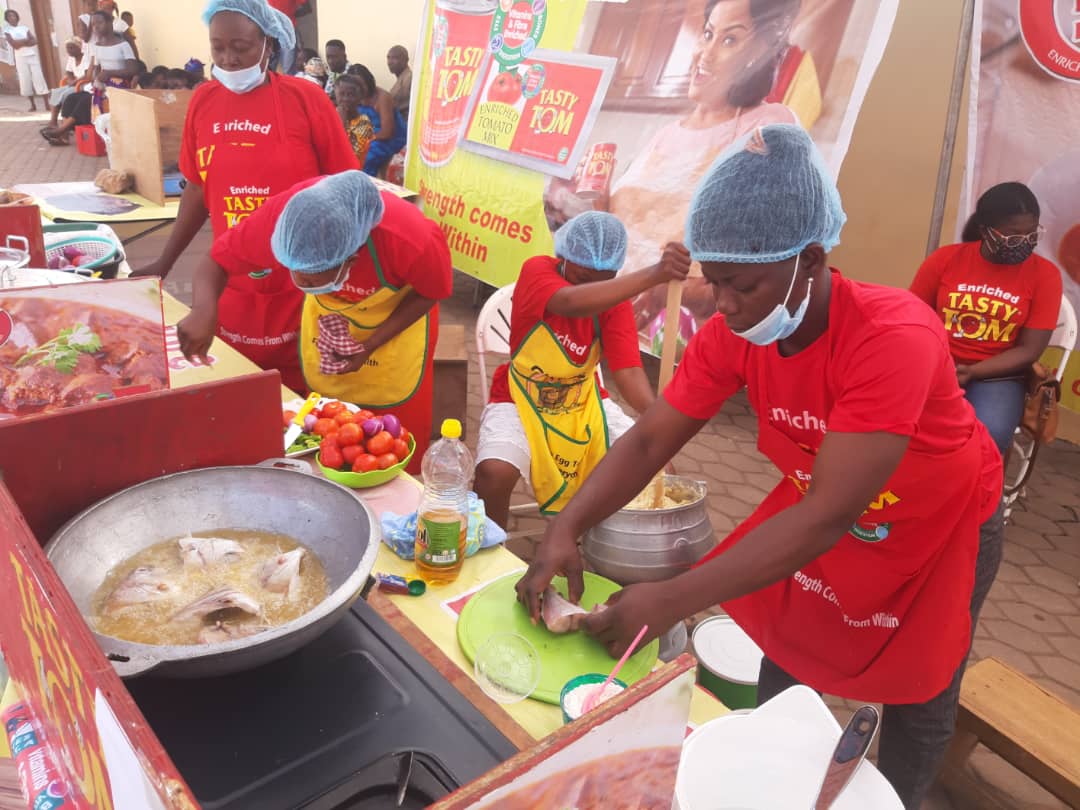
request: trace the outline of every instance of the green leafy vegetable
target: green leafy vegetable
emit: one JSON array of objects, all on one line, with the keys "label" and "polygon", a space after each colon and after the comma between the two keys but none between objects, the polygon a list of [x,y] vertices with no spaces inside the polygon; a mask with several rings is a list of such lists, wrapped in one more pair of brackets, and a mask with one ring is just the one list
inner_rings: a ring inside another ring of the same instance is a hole
[{"label": "green leafy vegetable", "polygon": [[23,355],[16,363],[17,368],[33,362],[41,366],[51,366],[60,373],[67,374],[73,373],[77,365],[80,353],[90,354],[99,351],[102,346],[100,338],[85,324],[77,323],[70,328],[62,330],[56,337]]}]

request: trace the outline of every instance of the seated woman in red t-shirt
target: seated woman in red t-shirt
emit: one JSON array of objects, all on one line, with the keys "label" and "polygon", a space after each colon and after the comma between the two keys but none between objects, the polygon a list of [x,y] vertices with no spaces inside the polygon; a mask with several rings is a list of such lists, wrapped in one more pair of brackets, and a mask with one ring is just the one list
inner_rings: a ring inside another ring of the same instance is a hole
[{"label": "seated woman in red t-shirt", "polygon": [[1033,193],[1023,184],[1013,182],[996,185],[982,195],[963,232],[962,243],[938,249],[921,265],[910,290],[942,315],[959,382],[980,420],[985,424],[1003,456],[1024,413],[1025,372],[1044,352],[1057,322],[1062,294],[1062,281],[1056,266],[1033,252],[1040,236],[1039,205]]},{"label": "seated woman in red t-shirt", "polygon": [[685,278],[691,265],[688,252],[680,245],[668,245],[660,262],[649,269],[615,278],[626,254],[626,230],[616,216],[589,211],[570,220],[555,235],[555,256],[537,256],[525,262],[514,291],[510,337],[511,361],[495,370],[489,403],[483,412],[478,442],[475,487],[489,517],[505,528],[508,516],[510,496],[520,476],[527,475],[543,514],[558,513],[614,441],[634,424],[597,383],[596,368],[605,358],[621,395],[640,414],[656,399],[641,365],[636,328],[629,299],[655,285]]}]

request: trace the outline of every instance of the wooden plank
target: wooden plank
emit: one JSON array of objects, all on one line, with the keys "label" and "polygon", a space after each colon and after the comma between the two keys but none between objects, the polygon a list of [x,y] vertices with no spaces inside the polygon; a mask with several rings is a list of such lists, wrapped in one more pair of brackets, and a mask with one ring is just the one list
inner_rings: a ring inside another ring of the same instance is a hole
[{"label": "wooden plank", "polygon": [[279,374],[274,370],[175,390],[159,391],[0,422],[0,475],[39,541],[44,544],[67,520],[102,498],[146,480],[182,470],[236,464],[250,464],[282,455],[281,386]]},{"label": "wooden plank", "polygon": [[165,201],[162,172],[162,166],[154,100],[134,91],[111,89],[109,95],[110,125],[110,164],[112,168],[127,172],[135,179],[134,192],[159,205],[164,205]]},{"label": "wooden plank", "polygon": [[1080,808],[1080,711],[997,659],[987,658],[967,670],[962,686],[958,727],[977,736],[980,741],[1070,806]]},{"label": "wooden plank", "polygon": [[388,597],[373,587],[366,601],[458,691],[483,714],[486,719],[520,750],[530,749],[537,741],[527,732],[498,704],[489,698],[472,679],[444,654],[432,640],[398,609]]}]

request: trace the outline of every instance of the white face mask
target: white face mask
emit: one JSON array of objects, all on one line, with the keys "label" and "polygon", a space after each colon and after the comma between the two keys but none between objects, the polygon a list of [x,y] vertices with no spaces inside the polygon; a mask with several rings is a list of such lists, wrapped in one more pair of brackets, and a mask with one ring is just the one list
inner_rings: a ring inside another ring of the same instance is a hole
[{"label": "white face mask", "polygon": [[793,288],[802,254],[797,257],[791,281],[785,299],[756,324],[741,332],[732,332],[736,335],[756,345],[765,346],[787,338],[797,329],[802,322],[808,306],[813,278],[809,279],[806,295],[795,313],[791,314],[786,307]]},{"label": "white face mask", "polygon": [[304,287],[299,285],[295,285],[304,293],[310,295],[323,295],[336,293],[342,289],[351,271],[351,265],[347,267],[350,256],[341,265],[335,279],[331,282],[318,287]]},{"label": "white face mask", "polygon": [[215,64],[212,68],[212,76],[233,93],[240,94],[245,94],[262,85],[266,78],[267,68],[262,66],[262,60],[265,55],[268,40],[264,39],[263,48],[258,61],[250,67],[238,70],[231,71],[220,68]]}]

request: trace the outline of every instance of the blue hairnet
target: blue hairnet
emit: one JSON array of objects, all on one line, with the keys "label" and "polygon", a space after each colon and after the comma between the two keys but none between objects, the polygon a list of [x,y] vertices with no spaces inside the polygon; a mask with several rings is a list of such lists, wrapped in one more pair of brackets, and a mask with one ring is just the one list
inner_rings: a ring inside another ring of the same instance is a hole
[{"label": "blue hairnet", "polygon": [[811,138],[800,126],[787,124],[765,126],[743,137],[717,158],[696,190],[690,204],[686,228],[686,244],[694,260],[739,263],[770,263],[796,256],[810,244],[821,243],[827,251],[838,245],[840,232],[846,220],[838,190]]},{"label": "blue hairnet", "polygon": [[566,222],[554,235],[555,255],[583,267],[606,271],[618,271],[625,261],[628,238],[625,228],[619,219],[613,215],[605,212],[589,211],[578,215]]},{"label": "blue hairnet", "polygon": [[372,229],[382,220],[384,205],[380,192],[370,177],[361,171],[352,170],[327,177],[295,194],[284,207],[272,234],[271,248],[276,259],[287,268],[298,273],[314,274],[339,266],[366,242]]},{"label": "blue hairnet", "polygon": [[283,51],[292,51],[296,45],[295,31],[291,20],[282,12],[271,7],[266,0],[209,0],[202,16],[203,22],[208,25],[213,17],[219,12],[230,11],[244,15],[250,19],[268,36],[276,40]]}]

